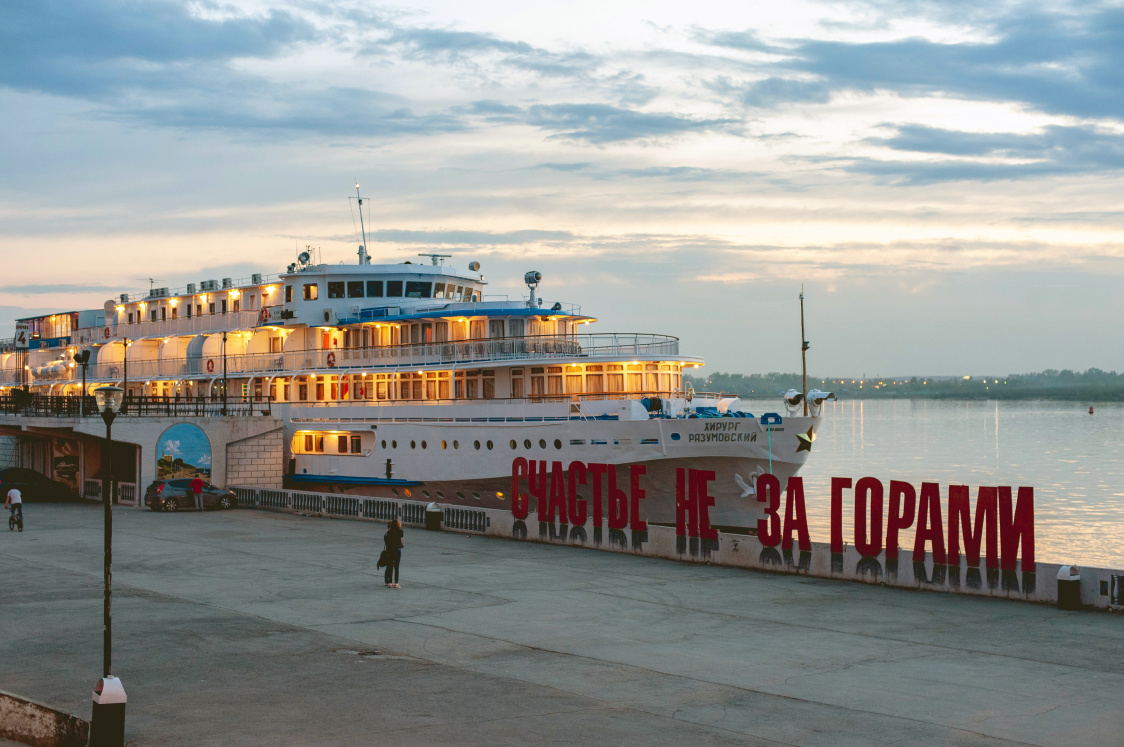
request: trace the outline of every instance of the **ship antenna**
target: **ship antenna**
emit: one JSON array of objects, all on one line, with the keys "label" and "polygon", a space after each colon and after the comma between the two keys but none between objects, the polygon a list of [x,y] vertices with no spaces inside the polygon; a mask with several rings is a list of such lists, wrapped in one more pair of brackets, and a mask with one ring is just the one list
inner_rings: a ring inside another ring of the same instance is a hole
[{"label": "ship antenna", "polygon": [[362,241],[363,242],[359,247],[358,253],[359,257],[359,265],[370,264],[366,248],[367,239],[365,231],[365,226],[362,209],[363,203],[363,199],[360,195],[359,190],[360,185],[356,179],[355,187],[357,195],[356,198],[358,203]]},{"label": "ship antenna", "polygon": [[804,290],[802,284],[799,298],[800,300],[800,310],[801,330],[802,346],[801,350],[802,358],[802,392],[803,410],[804,416],[808,416],[807,389],[806,353],[810,346],[808,341],[805,338],[804,309]]}]

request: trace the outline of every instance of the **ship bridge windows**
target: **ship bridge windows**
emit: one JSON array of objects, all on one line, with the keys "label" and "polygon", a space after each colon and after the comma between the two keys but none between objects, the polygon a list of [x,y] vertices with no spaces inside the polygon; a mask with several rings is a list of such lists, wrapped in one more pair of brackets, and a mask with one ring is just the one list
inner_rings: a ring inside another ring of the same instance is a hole
[{"label": "ship bridge windows", "polygon": [[328,283],[328,298],[331,299],[345,298],[345,282],[341,281],[332,281]]},{"label": "ship bridge windows", "polygon": [[403,281],[399,280],[386,281],[386,296],[388,297],[397,298],[402,297]]},{"label": "ship bridge windows", "polygon": [[431,298],[432,283],[428,281],[407,281],[405,284],[405,296],[408,298]]},{"label": "ship bridge windows", "polygon": [[445,298],[445,293],[446,283],[435,283],[433,289],[433,298],[441,299]]},{"label": "ship bridge windows", "polygon": [[285,303],[291,303],[293,299],[292,289],[292,285],[285,285],[284,299]]},{"label": "ship bridge windows", "polygon": [[366,282],[366,297],[379,298],[383,297],[383,281],[379,280],[370,280]]},{"label": "ship bridge windows", "polygon": [[347,281],[347,298],[364,298],[364,281]]},{"label": "ship bridge windows", "polygon": [[303,285],[303,300],[317,300],[318,296],[318,285],[314,283],[308,283]]}]

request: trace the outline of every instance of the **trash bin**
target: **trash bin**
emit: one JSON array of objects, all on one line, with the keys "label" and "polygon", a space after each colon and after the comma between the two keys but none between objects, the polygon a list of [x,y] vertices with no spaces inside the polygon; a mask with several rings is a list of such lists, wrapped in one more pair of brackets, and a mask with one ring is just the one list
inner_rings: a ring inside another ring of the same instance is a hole
[{"label": "trash bin", "polygon": [[1062,565],[1058,572],[1057,580],[1058,587],[1057,592],[1057,604],[1059,610],[1078,610],[1082,609],[1080,586],[1080,573],[1078,567],[1074,565]]},{"label": "trash bin", "polygon": [[443,513],[439,506],[435,503],[431,503],[426,506],[425,519],[425,529],[431,531],[440,531],[442,523]]}]

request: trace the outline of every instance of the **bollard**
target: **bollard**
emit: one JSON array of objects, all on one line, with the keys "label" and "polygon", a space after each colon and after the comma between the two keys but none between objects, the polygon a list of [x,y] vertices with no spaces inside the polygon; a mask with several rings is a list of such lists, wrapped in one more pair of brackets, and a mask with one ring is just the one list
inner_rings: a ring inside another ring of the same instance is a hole
[{"label": "bollard", "polygon": [[98,681],[93,694],[93,710],[90,725],[89,747],[122,747],[124,743],[124,733],[125,713],[127,697],[119,678],[107,676]]},{"label": "bollard", "polygon": [[1074,565],[1062,565],[1058,571],[1057,580],[1058,585],[1057,594],[1057,608],[1063,610],[1082,610],[1080,583],[1080,575],[1078,567]]},{"label": "bollard", "polygon": [[440,531],[442,527],[442,511],[434,501],[427,505],[425,512],[425,529],[431,531]]}]

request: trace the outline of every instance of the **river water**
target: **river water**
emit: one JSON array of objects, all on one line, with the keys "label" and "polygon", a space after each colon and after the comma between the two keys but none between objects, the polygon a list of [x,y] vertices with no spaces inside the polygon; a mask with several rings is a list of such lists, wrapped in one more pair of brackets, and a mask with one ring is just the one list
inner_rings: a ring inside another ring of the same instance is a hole
[{"label": "river water", "polygon": [[[969,484],[973,506],[979,485],[1001,485],[1034,487],[1035,504],[1035,543],[1037,560],[1124,569],[1124,404],[1095,404],[1096,414],[1088,415],[1088,403],[1042,401],[849,400],[826,404],[826,416],[802,473],[812,540],[826,542],[830,539],[830,477],[878,477],[887,488],[891,478],[910,482],[919,490],[921,482],[939,482],[944,506],[949,484]],[[846,491],[844,506],[844,542],[853,543],[853,491]],[[779,400],[743,401],[743,408],[759,415],[768,411],[785,412]],[[901,547],[912,547],[912,529],[901,536]]]}]

